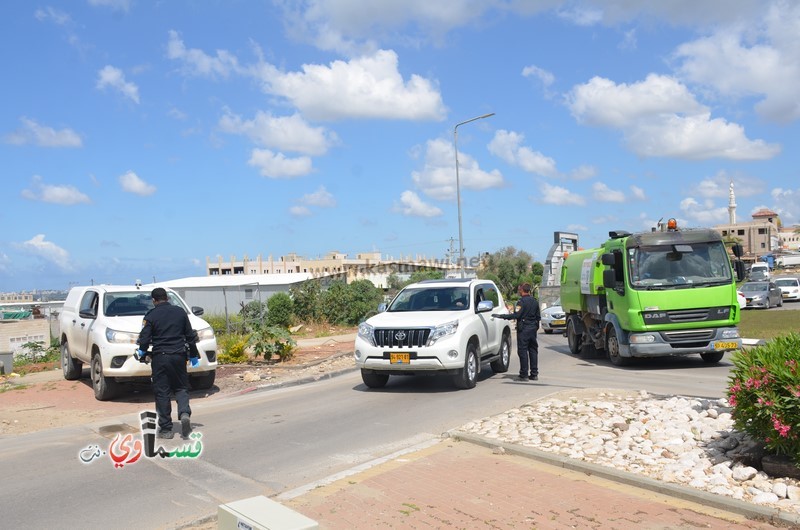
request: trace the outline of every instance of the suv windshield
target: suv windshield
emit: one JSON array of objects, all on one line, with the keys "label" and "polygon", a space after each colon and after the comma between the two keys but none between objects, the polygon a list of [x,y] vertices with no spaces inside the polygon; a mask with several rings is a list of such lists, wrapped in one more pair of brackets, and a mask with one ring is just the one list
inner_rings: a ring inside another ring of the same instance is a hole
[{"label": "suv windshield", "polygon": [[[145,315],[153,306],[152,300],[149,293],[145,293],[141,291],[130,291],[128,292],[122,292],[106,293],[103,303],[103,313],[107,316],[132,316]],[[183,308],[186,312],[186,308],[174,293],[167,291],[170,304]]]},{"label": "suv windshield", "polygon": [[424,311],[447,311],[466,310],[469,306],[469,287],[439,287],[435,288],[425,287],[418,288],[406,288],[397,295],[386,311],[393,312]]},{"label": "suv windshield", "polygon": [[702,285],[720,285],[732,283],[732,269],[727,252],[722,242],[694,242],[690,244],[640,246],[628,249],[628,262],[632,287],[640,289],[669,289]]}]

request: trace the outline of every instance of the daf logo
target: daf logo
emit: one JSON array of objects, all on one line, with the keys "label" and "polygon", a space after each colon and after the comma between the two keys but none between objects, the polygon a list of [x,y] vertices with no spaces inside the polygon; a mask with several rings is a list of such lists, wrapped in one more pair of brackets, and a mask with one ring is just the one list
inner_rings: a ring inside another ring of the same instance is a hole
[{"label": "daf logo", "polygon": [[667,317],[667,313],[663,312],[654,312],[652,313],[644,313],[643,315],[646,320],[655,319],[662,319]]},{"label": "daf logo", "polygon": [[406,333],[403,331],[398,331],[394,336],[395,339],[399,341],[403,341],[406,337]]}]

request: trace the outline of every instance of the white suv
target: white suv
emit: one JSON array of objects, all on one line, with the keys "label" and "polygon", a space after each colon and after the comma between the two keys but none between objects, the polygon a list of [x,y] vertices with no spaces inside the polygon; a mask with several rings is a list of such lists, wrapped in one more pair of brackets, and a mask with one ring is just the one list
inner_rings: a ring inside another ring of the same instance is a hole
[{"label": "white suv", "polygon": [[355,361],[361,372],[363,381],[369,388],[381,388],[386,384],[390,375],[421,375],[450,374],[459,388],[474,388],[482,363],[490,362],[492,370],[498,374],[508,371],[510,359],[510,321],[491,317],[492,313],[507,313],[501,294],[493,282],[479,279],[424,280],[406,287],[386,307],[382,306],[377,314],[360,325],[355,343]]},{"label": "white suv", "polygon": [[[153,307],[150,292],[131,286],[98,285],[72,288],[69,292],[59,319],[60,325],[61,361],[64,379],[75,380],[81,378],[83,363],[89,364],[91,380],[96,399],[103,401],[111,399],[121,393],[120,383],[150,380],[152,367],[135,359],[133,355],[137,348],[136,341],[141,330],[145,313]],[[192,388],[199,389],[211,388],[215,380],[217,343],[213,330],[199,315],[203,314],[202,308],[193,306],[190,312],[184,301],[173,291],[167,289],[169,302],[185,310],[199,338],[197,345],[200,354],[200,365],[188,369]]]}]

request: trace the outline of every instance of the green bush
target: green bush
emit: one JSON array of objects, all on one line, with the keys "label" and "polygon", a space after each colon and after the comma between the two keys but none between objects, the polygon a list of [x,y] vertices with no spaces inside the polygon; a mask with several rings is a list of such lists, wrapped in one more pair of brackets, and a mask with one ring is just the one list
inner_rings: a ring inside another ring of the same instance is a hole
[{"label": "green bush", "polygon": [[202,318],[212,327],[216,335],[227,333],[244,333],[243,318],[237,314],[229,315],[226,321],[225,315],[208,314],[204,314]]},{"label": "green bush", "polygon": [[20,350],[13,355],[13,366],[21,366],[32,363],[54,362],[60,360],[60,345],[57,340],[54,344],[52,340],[50,346],[46,348],[43,342],[35,342],[31,341],[23,344]]},{"label": "green bush", "polygon": [[293,303],[293,311],[294,315],[299,321],[307,323],[313,323],[318,322],[321,318],[320,306],[321,294],[321,290],[320,283],[315,280],[308,280],[290,288],[290,293]]},{"label": "green bush", "polygon": [[729,403],[733,408],[734,427],[748,434],[755,440],[763,441],[767,450],[779,455],[787,455],[800,465],[800,374],[798,370],[798,360],[800,356],[800,334],[793,333],[773,339],[761,347],[739,350],[731,357],[734,367],[731,373],[727,392]]},{"label": "green bush", "polygon": [[282,292],[274,293],[268,300],[267,305],[268,310],[267,315],[267,324],[271,326],[289,327],[292,323],[293,319],[293,302],[289,294]]},{"label": "green bush", "polygon": [[249,335],[238,333],[228,333],[217,336],[218,347],[223,351],[218,356],[218,363],[223,364],[241,364],[249,361],[249,357],[246,350],[249,342]]},{"label": "green bush", "polygon": [[294,348],[297,344],[291,337],[290,333],[286,328],[278,326],[270,326],[263,323],[254,327],[249,339],[249,345],[252,346],[253,352],[256,357],[262,356],[267,361],[271,360],[273,356],[277,356],[280,362],[288,360],[292,357]]},{"label": "green bush", "polygon": [[377,288],[368,280],[357,280],[348,285],[343,282],[333,282],[321,296],[321,312],[324,319],[331,324],[349,326],[357,325],[370,314],[375,312],[383,297],[382,289]]}]

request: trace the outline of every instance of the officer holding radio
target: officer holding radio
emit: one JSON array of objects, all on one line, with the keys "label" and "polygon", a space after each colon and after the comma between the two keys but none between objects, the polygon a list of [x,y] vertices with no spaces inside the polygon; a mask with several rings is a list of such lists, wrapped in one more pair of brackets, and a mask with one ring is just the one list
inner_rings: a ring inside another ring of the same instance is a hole
[{"label": "officer holding radio", "polygon": [[[142,362],[147,362],[148,356],[152,365],[152,380],[159,426],[157,437],[169,439],[173,437],[173,424],[171,414],[171,394],[174,393],[181,425],[181,435],[185,440],[191,432],[191,411],[189,403],[189,379],[186,366],[188,349],[188,359],[194,367],[199,365],[199,353],[196,343],[198,339],[196,331],[192,329],[188,316],[182,308],[169,303],[166,289],[156,288],[150,293],[154,306],[144,317],[143,326],[137,341],[138,347],[136,358]],[[152,346],[151,352],[147,350]]]}]

